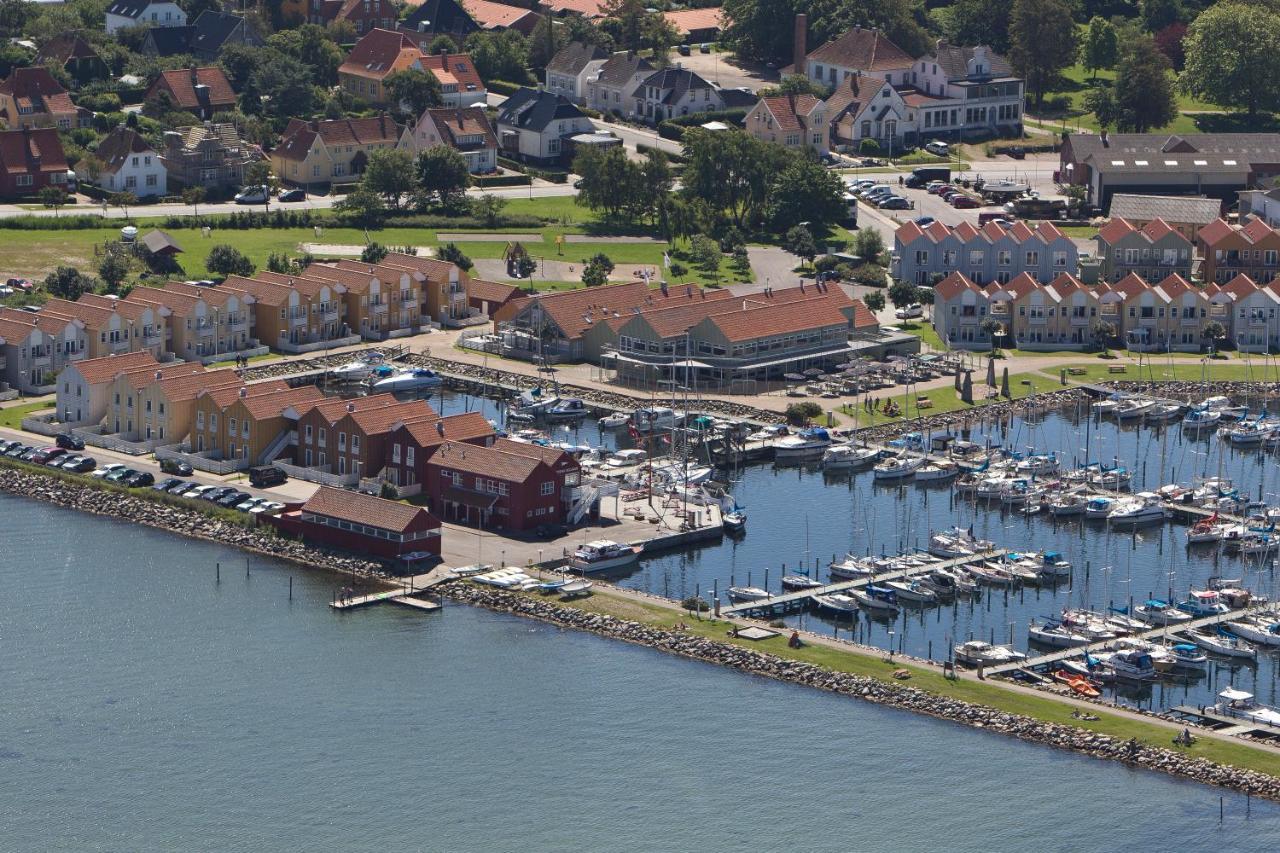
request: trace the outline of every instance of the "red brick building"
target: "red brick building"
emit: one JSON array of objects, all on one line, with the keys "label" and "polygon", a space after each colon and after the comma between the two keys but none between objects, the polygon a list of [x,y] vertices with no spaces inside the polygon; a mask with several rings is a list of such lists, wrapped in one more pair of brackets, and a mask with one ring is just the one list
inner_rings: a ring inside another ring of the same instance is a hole
[{"label": "red brick building", "polygon": [[50,128],[0,131],[0,198],[13,199],[36,194],[42,188],[52,185],[65,189],[67,184],[68,163],[57,130]]},{"label": "red brick building", "polygon": [[543,525],[564,524],[572,490],[580,482],[580,468],[576,460],[559,450],[498,438],[491,446],[446,441],[427,460],[423,487],[430,506],[446,520],[486,527],[503,527],[514,530],[531,530]]},{"label": "red brick building", "polygon": [[441,551],[441,522],[425,509],[356,492],[322,486],[300,509],[287,512],[270,521],[286,532],[297,535],[308,541],[383,559],[415,562],[437,558]]},{"label": "red brick building", "polygon": [[426,464],[431,455],[446,442],[486,445],[494,443],[495,431],[481,413],[477,411],[428,420],[397,424],[386,444],[387,450],[384,472],[384,479],[403,489],[402,494],[413,494],[426,480]]},{"label": "red brick building", "polygon": [[394,423],[438,419],[437,413],[424,400],[400,401],[390,394],[377,394],[348,400],[330,399],[316,405],[298,417],[298,464],[341,475],[356,474],[362,477],[374,476],[381,469],[386,455],[385,442]]}]

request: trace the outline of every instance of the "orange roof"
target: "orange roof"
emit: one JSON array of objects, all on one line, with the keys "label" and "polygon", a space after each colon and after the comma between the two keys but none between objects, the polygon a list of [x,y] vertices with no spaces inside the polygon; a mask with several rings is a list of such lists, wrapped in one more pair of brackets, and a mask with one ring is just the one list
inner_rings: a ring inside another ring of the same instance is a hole
[{"label": "orange roof", "polygon": [[876,71],[908,69],[914,64],[914,59],[885,36],[878,30],[855,27],[837,38],[822,45],[809,53],[807,58],[826,64],[861,71]]},{"label": "orange roof", "polygon": [[963,291],[968,290],[980,293],[985,292],[960,272],[953,272],[935,286],[935,294],[939,295],[946,299],[953,298]]},{"label": "orange roof", "polygon": [[[482,29],[495,29],[508,28],[521,20],[526,16],[537,14],[528,9],[489,0],[462,0],[462,4],[465,10]],[[421,5],[413,2],[409,5]]]},{"label": "orange roof", "polygon": [[435,76],[443,86],[449,83],[455,83],[463,91],[485,91],[485,86],[468,53],[442,53],[423,56],[420,61],[423,68]]},{"label": "orange roof", "polygon": [[350,490],[321,486],[303,506],[302,511],[386,530],[402,532],[425,520],[436,526],[440,525],[431,514],[424,509]]},{"label": "orange roof", "polygon": [[1200,228],[1197,233],[1197,239],[1206,244],[1211,245],[1236,232],[1225,219],[1219,218]]},{"label": "orange roof", "polygon": [[993,294],[1000,291],[1005,291],[1011,293],[1017,298],[1021,298],[1040,288],[1039,284],[1028,272],[1022,272],[1005,284],[993,283],[988,291]]},{"label": "orange roof", "polygon": [[186,110],[221,107],[235,107],[236,94],[222,69],[215,66],[191,69],[179,69],[164,71],[148,90],[147,97],[151,98],[161,91],[167,91],[177,105]]},{"label": "orange roof", "polygon": [[262,419],[281,415],[285,409],[292,407],[300,410],[311,404],[319,402],[324,399],[323,393],[315,385],[305,385],[294,388],[289,388],[285,388],[269,394],[261,395],[251,394],[244,402],[245,407],[253,418]]},{"label": "orange roof", "polygon": [[527,442],[519,442],[504,438],[497,438],[492,446],[496,449],[538,460],[553,468],[560,466],[567,460],[572,461],[572,457],[559,449]]},{"label": "orange roof", "polygon": [[1253,292],[1262,289],[1250,277],[1244,274],[1239,274],[1220,288],[1222,292],[1228,293],[1237,299],[1242,298]]},{"label": "orange roof", "polygon": [[512,483],[525,483],[543,463],[541,459],[503,449],[497,446],[492,447],[447,441],[426,462],[429,467],[443,468],[477,474]]},{"label": "orange roof", "polygon": [[708,30],[719,30],[723,25],[724,16],[720,7],[692,9],[664,12],[663,16],[670,25],[680,34],[687,35],[695,31]]},{"label": "orange roof", "polygon": [[1077,291],[1083,291],[1088,292],[1089,288],[1078,278],[1072,274],[1063,272],[1059,274],[1049,285],[1059,296],[1064,297]]},{"label": "orange roof", "polygon": [[380,393],[362,397],[357,397],[349,399],[333,398],[327,398],[318,402],[304,410],[299,410],[302,417],[315,413],[331,424],[335,423],[346,415],[370,409],[390,406],[400,403],[392,394]]},{"label": "orange roof", "polygon": [[831,326],[850,326],[850,321],[833,301],[822,300],[786,303],[781,305],[771,305],[710,316],[704,321],[714,325],[728,341],[744,341]]},{"label": "orange roof", "polygon": [[420,447],[429,447],[448,441],[467,441],[494,435],[493,427],[479,410],[442,417],[432,420],[417,420],[404,424],[403,428]]},{"label": "orange roof", "polygon": [[[201,392],[229,385],[238,387],[243,384],[243,380],[234,370],[226,369],[204,372],[183,372],[175,373],[166,371],[163,366],[158,372],[162,375],[153,383],[159,385],[161,393],[171,402],[194,400]],[[148,381],[147,385],[154,384]]]},{"label": "orange roof", "polygon": [[408,69],[425,56],[412,39],[405,34],[379,28],[371,30],[356,43],[338,70],[342,73],[381,80],[392,73]]},{"label": "orange roof", "polygon": [[467,285],[467,297],[491,302],[504,303],[519,293],[519,288],[513,285],[472,278]]},{"label": "orange roof", "polygon": [[414,400],[402,401],[396,400],[393,404],[365,409],[351,413],[351,419],[365,435],[374,435],[388,432],[396,423],[406,423],[419,420],[438,420],[440,415],[424,400]]},{"label": "orange roof", "polygon": [[605,17],[604,8],[609,0],[540,0],[538,7],[554,14],[569,13],[579,14],[587,18],[600,18]]},{"label": "orange roof", "polygon": [[813,110],[822,105],[821,101],[809,93],[797,95],[792,94],[761,98],[761,101],[775,120],[779,130],[787,131],[806,130],[810,127],[809,117]]},{"label": "orange roof", "polygon": [[1099,229],[1098,237],[1108,244],[1112,244],[1131,233],[1135,230],[1134,226],[1129,223],[1126,219],[1120,218],[1113,218]]},{"label": "orange roof", "polygon": [[1178,274],[1175,273],[1168,276],[1157,285],[1164,293],[1170,297],[1180,296],[1188,292],[1192,292],[1199,293],[1199,289]]},{"label": "orange roof", "polygon": [[73,364],[86,384],[95,385],[106,383],[119,373],[149,367],[158,367],[158,363],[148,350],[133,352],[90,359],[82,360]]}]

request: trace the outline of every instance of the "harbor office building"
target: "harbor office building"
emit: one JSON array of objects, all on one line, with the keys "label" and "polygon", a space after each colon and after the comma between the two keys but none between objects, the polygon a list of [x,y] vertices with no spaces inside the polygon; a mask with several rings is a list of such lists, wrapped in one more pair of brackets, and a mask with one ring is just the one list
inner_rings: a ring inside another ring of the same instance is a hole
[{"label": "harbor office building", "polygon": [[310,541],[359,554],[392,560],[401,560],[408,564],[437,560],[441,551],[441,522],[425,509],[348,490],[322,486],[319,490],[300,507],[266,519],[283,531]]}]

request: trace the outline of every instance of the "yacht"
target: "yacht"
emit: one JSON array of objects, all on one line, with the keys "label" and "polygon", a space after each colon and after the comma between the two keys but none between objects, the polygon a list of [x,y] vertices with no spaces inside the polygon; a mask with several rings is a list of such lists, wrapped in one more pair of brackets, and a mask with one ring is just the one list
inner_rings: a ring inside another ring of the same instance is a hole
[{"label": "yacht", "polygon": [[599,426],[604,429],[616,429],[626,426],[630,419],[626,413],[622,412],[614,412],[610,414],[602,417],[598,421]]},{"label": "yacht", "polygon": [[1216,543],[1222,540],[1229,525],[1217,522],[1215,516],[1195,523],[1186,532],[1186,540],[1188,545]]},{"label": "yacht", "polygon": [[1174,670],[1194,671],[1207,669],[1208,657],[1192,643],[1174,643],[1165,647],[1171,656]]},{"label": "yacht", "polygon": [[920,582],[908,579],[885,581],[884,586],[893,591],[897,600],[907,602],[925,604],[932,604],[937,602],[938,598],[936,592],[924,586]]},{"label": "yacht", "polygon": [[681,418],[674,410],[668,407],[655,406],[638,409],[633,414],[631,419],[636,431],[643,433],[672,429],[678,424]]},{"label": "yacht", "polygon": [[1031,623],[1028,628],[1029,639],[1042,645],[1057,648],[1070,648],[1088,645],[1088,638],[1069,629],[1059,623],[1046,623],[1042,625]]},{"label": "yacht", "polygon": [[1196,405],[1197,409],[1219,412],[1223,417],[1239,417],[1247,414],[1247,406],[1233,404],[1227,396],[1210,396]]},{"label": "yacht", "polygon": [[1271,726],[1280,726],[1280,710],[1257,703],[1252,694],[1229,687],[1218,694],[1220,701],[1212,706],[1214,711],[1225,716],[1238,718]]},{"label": "yacht", "polygon": [[798,574],[784,575],[781,580],[781,585],[784,590],[791,591],[798,591],[821,588],[825,585],[820,581],[805,574],[796,573]]},{"label": "yacht", "polygon": [[1146,422],[1165,423],[1175,420],[1182,415],[1184,408],[1182,404],[1170,401],[1156,401],[1155,405],[1145,413],[1144,419]]},{"label": "yacht", "polygon": [[1086,518],[1093,519],[1104,519],[1108,517],[1116,503],[1114,499],[1100,496],[1096,496],[1089,499],[1086,504],[1084,512]]},{"label": "yacht", "polygon": [[575,598],[589,594],[593,586],[592,582],[582,579],[576,579],[567,583],[558,590],[563,598]]},{"label": "yacht", "polygon": [[443,384],[443,378],[435,371],[425,368],[416,368],[412,370],[396,372],[384,367],[376,369],[371,376],[371,390],[378,392],[398,392],[422,390],[438,387]]},{"label": "yacht", "polygon": [[1164,626],[1171,626],[1180,624],[1191,620],[1191,616],[1173,607],[1163,600],[1152,599],[1133,608],[1133,616],[1151,625]]},{"label": "yacht", "polygon": [[1276,622],[1274,617],[1265,618],[1256,616],[1228,622],[1225,626],[1234,634],[1251,642],[1270,647],[1280,646],[1280,622]]},{"label": "yacht", "polygon": [[855,580],[872,577],[876,573],[876,569],[867,562],[852,555],[848,554],[844,560],[839,562],[832,562],[829,567],[830,573],[833,580]]},{"label": "yacht", "polygon": [[899,611],[893,592],[882,588],[869,586],[864,589],[853,589],[849,591],[850,596],[854,598],[860,608],[866,610],[887,615],[896,615]]},{"label": "yacht", "polygon": [[1099,467],[1089,473],[1088,480],[1089,484],[1103,489],[1116,490],[1127,489],[1133,475],[1127,469],[1121,466],[1115,466],[1110,468],[1103,468]]},{"label": "yacht", "polygon": [[954,646],[954,656],[956,661],[973,667],[982,666],[989,666],[1026,660],[1027,655],[1008,646],[994,645],[978,640],[971,640]]},{"label": "yacht", "polygon": [[935,462],[927,462],[918,468],[915,473],[915,482],[932,482],[946,480],[956,475],[960,469],[955,463],[945,460],[940,460]]},{"label": "yacht", "polygon": [[1054,551],[1046,551],[1038,555],[1030,555],[1036,562],[1035,569],[1041,576],[1053,578],[1070,577],[1072,564],[1064,558],[1060,552]]},{"label": "yacht", "polygon": [[1115,652],[1105,656],[1099,656],[1103,663],[1103,670],[1104,676],[1108,674],[1118,679],[1133,681],[1145,681],[1155,679],[1157,674],[1155,662],[1151,654],[1144,650],[1136,649],[1130,649]]},{"label": "yacht", "polygon": [[1055,454],[1033,454],[1022,459],[1016,463],[1015,469],[1017,473],[1024,476],[1049,474],[1057,471],[1060,466]]},{"label": "yacht", "polygon": [[583,572],[603,571],[628,565],[637,561],[640,549],[634,546],[627,545],[608,540],[596,540],[584,544],[575,550],[569,564],[573,568]]},{"label": "yacht", "polygon": [[1110,625],[1098,614],[1085,610],[1078,610],[1064,609],[1061,618],[1061,624],[1069,630],[1086,638],[1090,643],[1116,639],[1117,635]]},{"label": "yacht", "polygon": [[825,450],[831,446],[832,442],[830,435],[826,429],[819,427],[814,427],[801,430],[794,434],[785,436],[776,441],[774,445],[775,459],[791,459],[818,456],[822,456]]},{"label": "yacht", "polygon": [[725,530],[736,533],[745,530],[747,518],[746,511],[739,509],[735,509],[722,515],[722,525]]},{"label": "yacht", "polygon": [[740,603],[759,601],[765,600],[771,597],[768,591],[758,587],[746,586],[736,586],[727,588],[726,595],[731,602]]},{"label": "yacht", "polygon": [[822,467],[826,470],[842,470],[862,467],[874,463],[878,457],[879,451],[869,447],[860,447],[853,444],[845,443],[831,446],[824,451],[822,457]]},{"label": "yacht", "polygon": [[1216,410],[1197,408],[1188,412],[1182,422],[1183,430],[1189,432],[1198,432],[1216,427],[1223,417],[1223,412]]},{"label": "yacht", "polygon": [[1134,397],[1123,400],[1115,410],[1114,415],[1120,421],[1139,419],[1145,417],[1147,413],[1154,409],[1157,401],[1149,398]]},{"label": "yacht", "polygon": [[383,358],[381,354],[376,352],[367,354],[354,360],[331,369],[327,372],[335,379],[342,381],[359,381],[367,378],[376,368],[382,364]]},{"label": "yacht", "polygon": [[1095,402],[1091,404],[1091,412],[1100,417],[1113,415],[1119,408],[1123,399],[1114,394],[1113,396]]},{"label": "yacht", "polygon": [[545,413],[545,419],[550,420],[576,420],[585,418],[591,413],[582,399],[576,398],[563,398],[554,405],[548,408]]},{"label": "yacht", "polygon": [[1119,634],[1135,634],[1145,632],[1151,628],[1148,624],[1134,618],[1119,610],[1113,609],[1106,615],[1105,620],[1110,629]]},{"label": "yacht", "polygon": [[873,479],[878,480],[886,480],[903,479],[913,476],[924,464],[924,457],[910,456],[905,454],[889,458],[876,465],[873,470]]},{"label": "yacht", "polygon": [[950,592],[955,595],[975,593],[977,586],[976,582],[963,572],[941,568],[934,568],[930,574],[931,580],[939,587]]},{"label": "yacht", "polygon": [[1244,533],[1237,541],[1237,546],[1241,555],[1248,556],[1266,556],[1280,550],[1280,538],[1270,532],[1256,531],[1251,530]]},{"label": "yacht", "polygon": [[849,595],[838,593],[814,596],[814,601],[818,608],[838,617],[851,618],[856,615],[859,609],[857,599]]},{"label": "yacht", "polygon": [[1048,508],[1051,515],[1055,517],[1065,517],[1076,516],[1085,514],[1088,498],[1078,493],[1065,493],[1059,495],[1049,502]]},{"label": "yacht", "polygon": [[1258,659],[1256,647],[1236,637],[1220,633],[1212,634],[1202,631],[1188,630],[1183,633],[1196,646],[1206,651],[1217,655],[1254,660]]},{"label": "yacht", "polygon": [[1138,525],[1165,521],[1168,515],[1167,511],[1157,496],[1150,492],[1143,492],[1134,497],[1118,502],[1107,515],[1108,523],[1114,526],[1125,525]]},{"label": "yacht", "polygon": [[989,540],[976,538],[972,533],[972,529],[968,530],[958,527],[953,527],[948,530],[936,533],[930,537],[929,552],[939,557],[946,559],[973,555],[990,551],[994,549],[994,543]]},{"label": "yacht", "polygon": [[1273,421],[1266,421],[1259,419],[1242,423],[1230,428],[1224,428],[1226,439],[1234,446],[1255,446],[1260,444],[1274,433],[1280,425]]},{"label": "yacht", "polygon": [[1017,580],[1012,573],[996,564],[989,562],[984,562],[967,566],[963,570],[974,578],[975,582],[983,585],[1003,587],[1012,586]]},{"label": "yacht", "polygon": [[607,467],[618,468],[630,467],[642,464],[647,460],[648,456],[645,450],[633,448],[629,449],[619,450],[612,453],[606,458],[604,463]]},{"label": "yacht", "polygon": [[1189,598],[1177,605],[1178,609],[1196,618],[1218,615],[1230,612],[1230,607],[1223,601],[1219,592],[1215,590],[1191,590]]}]

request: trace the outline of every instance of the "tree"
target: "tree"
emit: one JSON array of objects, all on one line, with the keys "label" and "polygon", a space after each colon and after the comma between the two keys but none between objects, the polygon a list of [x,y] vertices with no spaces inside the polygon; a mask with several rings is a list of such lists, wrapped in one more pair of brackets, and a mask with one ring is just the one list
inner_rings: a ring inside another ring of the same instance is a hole
[{"label": "tree", "polygon": [[723,11],[727,23],[720,40],[730,45],[739,58],[758,62],[791,60],[793,24],[796,12],[808,13],[809,45],[819,45],[837,37],[855,25],[882,30],[891,41],[912,56],[919,56],[934,48],[934,42],[917,17],[917,13],[923,14],[923,8],[905,0],[844,0],[840,2],[816,3],[811,0],[724,0]]},{"label": "tree", "polygon": [[129,217],[128,207],[137,203],[137,198],[135,194],[129,191],[122,191],[109,194],[107,202],[110,206],[120,207],[127,221]]},{"label": "tree", "polygon": [[264,209],[269,209],[271,195],[273,188],[279,183],[272,174],[270,162],[265,160],[255,160],[244,169],[244,180],[247,187],[263,187],[263,201]]},{"label": "tree", "polygon": [[1114,339],[1116,332],[1116,328],[1114,324],[1105,320],[1097,319],[1092,325],[1090,330],[1091,336],[1096,345],[1104,349],[1108,347],[1109,342]]},{"label": "tree", "polygon": [[988,45],[999,54],[1006,54],[1009,49],[1009,18],[1010,4],[1005,0],[958,0],[949,7],[950,14],[943,28],[948,39],[952,44],[975,45]]},{"label": "tree", "polygon": [[598,252],[583,263],[590,265],[594,265],[604,270],[606,274],[612,273],[615,268],[615,264],[607,255],[602,252]]},{"label": "tree", "polygon": [[603,149],[592,146],[584,146],[575,157],[572,166],[573,173],[581,176],[576,203],[595,211],[603,212],[606,218],[617,218],[627,204],[629,194],[635,187],[635,167],[630,163],[622,146],[613,146]]},{"label": "tree", "polygon": [[84,293],[93,291],[95,283],[92,278],[81,273],[74,267],[60,266],[47,276],[44,282],[44,288],[52,296],[69,301],[75,301]]},{"label": "tree", "polygon": [[226,276],[230,275],[251,276],[255,270],[255,265],[244,255],[240,251],[229,245],[220,244],[213,247],[209,253],[204,266],[208,271]]},{"label": "tree", "polygon": [[921,305],[930,307],[929,315],[932,315],[932,307],[935,301],[936,295],[933,287],[918,287],[916,290],[916,299]]},{"label": "tree", "polygon": [[672,261],[669,266],[669,273],[677,282],[681,282],[688,273],[688,268],[683,264],[677,261]]},{"label": "tree", "polygon": [[98,267],[99,277],[105,282],[109,293],[116,293],[120,285],[129,274],[129,265],[128,261],[121,252],[113,251],[108,251],[104,256]]},{"label": "tree", "polygon": [[873,314],[877,314],[884,310],[886,304],[884,292],[877,290],[871,290],[861,297],[863,302],[866,306]]},{"label": "tree", "polygon": [[1203,338],[1209,342],[1212,354],[1216,354],[1218,342],[1227,337],[1227,332],[1224,326],[1220,323],[1216,321],[1210,321],[1203,326],[1201,332]]},{"label": "tree", "polygon": [[375,264],[380,264],[386,257],[388,253],[387,247],[375,241],[371,241],[364,246],[361,252],[360,260],[364,263]]},{"label": "tree", "polygon": [[1154,37],[1157,48],[1163,53],[1175,72],[1181,72],[1185,64],[1184,38],[1187,32],[1187,26],[1180,22],[1176,22],[1156,32]]},{"label": "tree", "polygon": [[472,207],[474,215],[481,219],[488,228],[496,227],[507,202],[506,198],[489,193],[483,193],[472,201]]},{"label": "tree", "polygon": [[65,191],[61,187],[50,185],[41,189],[38,194],[38,198],[44,207],[55,211],[55,218],[58,214],[59,208],[65,204],[67,197]]},{"label": "tree", "polygon": [[762,219],[772,180],[794,156],[782,147],[761,141],[746,133],[714,133],[698,128],[687,130],[683,140],[683,152],[687,162],[682,177],[683,190],[687,198],[703,200],[713,212],[726,214],[739,228]]},{"label": "tree", "polygon": [[907,281],[897,281],[890,285],[887,292],[889,301],[893,304],[895,308],[900,309],[920,302],[917,290],[921,289]]},{"label": "tree", "polygon": [[275,273],[288,275],[299,271],[300,265],[294,262],[286,253],[273,251],[269,254],[266,265],[267,270]]},{"label": "tree", "polygon": [[797,73],[784,76],[777,85],[762,88],[758,93],[759,97],[772,97],[786,95],[799,95],[810,94],[820,99],[826,99],[828,92],[828,88],[821,84],[813,82],[806,75]]},{"label": "tree", "polygon": [[1010,21],[1010,60],[1034,96],[1034,104],[1037,109],[1043,105],[1044,93],[1059,73],[1076,62],[1076,30],[1072,15],[1072,5],[1066,0],[1013,0]]},{"label": "tree", "polygon": [[420,151],[416,163],[417,183],[425,205],[435,204],[444,208],[450,208],[461,200],[470,181],[470,175],[465,159],[461,153],[449,146],[439,145]]},{"label": "tree", "polygon": [[1209,7],[1197,17],[1188,29],[1183,45],[1185,52],[1185,67],[1180,77],[1180,84],[1187,93],[1219,105],[1245,108],[1252,120],[1261,109],[1273,109],[1280,105],[1280,92],[1274,82],[1280,77],[1280,51],[1275,50],[1280,41],[1280,15],[1265,7],[1230,2]]},{"label": "tree", "polygon": [[817,255],[818,251],[812,232],[805,225],[796,225],[787,231],[784,241],[784,249],[811,264],[813,259]]},{"label": "tree", "polygon": [[837,222],[846,215],[847,209],[843,200],[845,187],[838,175],[810,156],[793,154],[787,165],[770,181],[764,217],[775,232],[784,232],[800,222],[806,221],[822,224]]},{"label": "tree", "polygon": [[388,203],[392,210],[399,211],[403,200],[415,190],[414,161],[412,153],[404,149],[394,148],[383,148],[369,153],[362,181],[370,191],[378,193]]},{"label": "tree", "polygon": [[335,203],[334,209],[341,219],[364,229],[375,227],[381,220],[385,213],[385,206],[381,196],[361,184]]},{"label": "tree", "polygon": [[1115,85],[1116,125],[1119,130],[1141,133],[1160,128],[1172,122],[1178,115],[1177,106],[1167,60],[1149,36],[1142,36],[1128,41],[1121,53],[1121,60],[1118,66]]},{"label": "tree", "polygon": [[647,11],[645,0],[606,0],[601,7],[601,12],[612,28],[610,32],[619,48],[628,51],[638,51],[644,47]]},{"label": "tree", "polygon": [[1089,22],[1081,52],[1082,63],[1086,69],[1092,72],[1092,76],[1096,79],[1098,70],[1113,68],[1118,58],[1119,43],[1115,27],[1107,20],[1101,17],[1095,16]]},{"label": "tree", "polygon": [[343,52],[322,26],[315,24],[303,24],[295,29],[279,30],[267,40],[268,45],[282,53],[296,58],[311,70],[311,82],[317,86],[328,87],[337,84],[337,69],[343,60]]},{"label": "tree", "polygon": [[401,110],[416,118],[429,108],[440,106],[442,102],[441,86],[435,76],[428,72],[417,68],[411,68],[388,75],[384,82],[384,86],[392,102]]},{"label": "tree", "polygon": [[1138,4],[1144,26],[1148,32],[1154,33],[1178,21],[1181,14],[1181,3],[1177,0],[1139,0]]},{"label": "tree", "polygon": [[181,195],[183,203],[192,206],[194,216],[198,217],[198,205],[204,201],[207,194],[204,187],[194,186],[183,190]]},{"label": "tree", "polygon": [[854,253],[866,263],[877,264],[885,250],[884,242],[880,233],[873,228],[868,227],[859,229],[855,233],[853,247]]},{"label": "tree", "polygon": [[467,37],[466,46],[478,75],[485,81],[499,80],[519,84],[528,80],[529,46],[524,35],[512,28],[496,31],[478,31]]},{"label": "tree", "polygon": [[447,243],[438,249],[437,255],[440,259],[454,264],[464,270],[470,270],[473,266],[472,260],[467,256],[453,243]]},{"label": "tree", "polygon": [[718,280],[718,273],[722,255],[720,248],[715,241],[704,235],[698,234],[692,238],[690,248],[690,257],[693,263],[709,275]]},{"label": "tree", "polygon": [[316,91],[312,83],[312,73],[310,68],[291,56],[272,51],[274,55],[271,60],[260,65],[250,77],[250,85],[241,91],[243,104],[253,100],[245,95],[255,92],[269,104],[270,115],[280,119],[297,116],[308,116],[314,111],[316,102]]},{"label": "tree", "polygon": [[1119,117],[1119,112],[1113,89],[1109,86],[1097,86],[1086,93],[1082,101],[1084,108],[1093,113],[1100,129],[1105,131],[1115,125]]},{"label": "tree", "polygon": [[537,270],[537,262],[531,257],[526,254],[520,256],[516,262],[516,270],[520,277],[530,281],[533,275]]},{"label": "tree", "polygon": [[600,286],[608,282],[608,272],[602,267],[590,261],[583,269],[582,276],[582,283],[588,287],[593,287]]},{"label": "tree", "polygon": [[988,316],[980,322],[979,327],[980,331],[989,338],[991,346],[991,352],[994,353],[996,346],[996,337],[1002,332],[1002,323],[991,316]]}]

